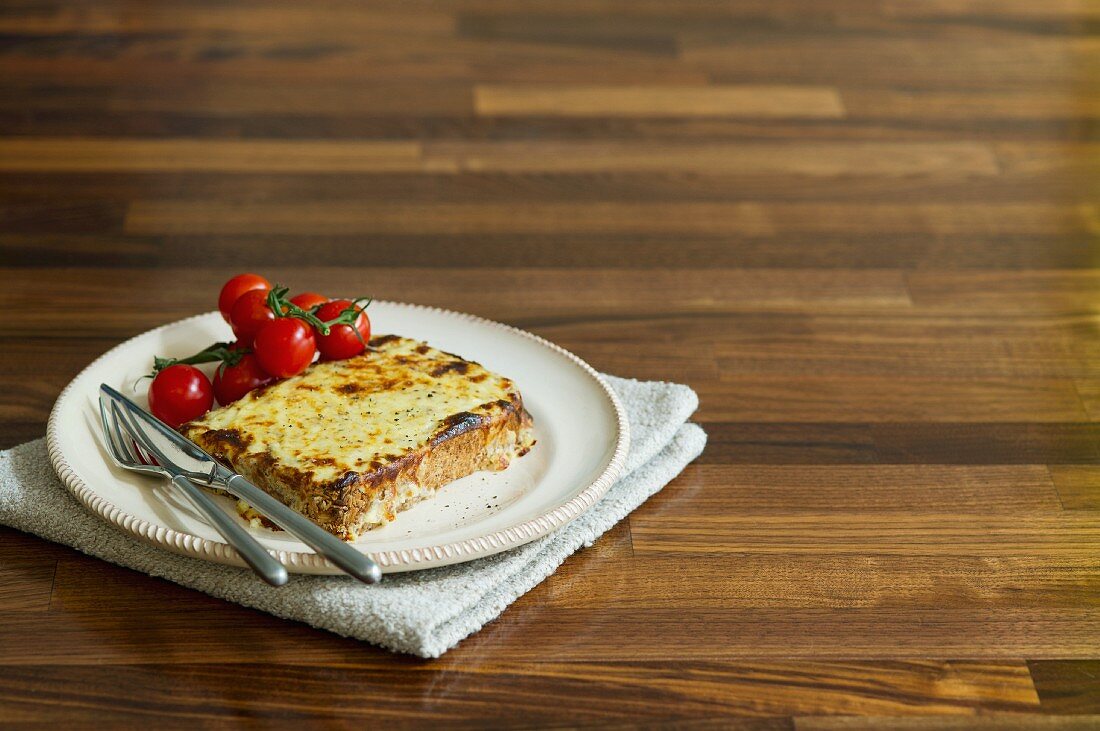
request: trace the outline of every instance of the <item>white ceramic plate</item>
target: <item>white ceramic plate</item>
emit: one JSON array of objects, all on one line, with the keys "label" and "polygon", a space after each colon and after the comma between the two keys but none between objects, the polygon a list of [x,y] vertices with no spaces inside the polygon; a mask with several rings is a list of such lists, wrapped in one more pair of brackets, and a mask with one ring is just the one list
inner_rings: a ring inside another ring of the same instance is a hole
[{"label": "white ceramic plate", "polygon": [[[387,573],[459,563],[515,547],[549,533],[580,515],[602,496],[620,473],[629,439],[625,415],[614,393],[591,367],[565,350],[524,331],[470,315],[406,304],[374,301],[369,310],[376,333],[394,333],[424,341],[477,362],[515,381],[534,420],[537,445],[502,473],[480,472],[443,487],[437,495],[398,515],[395,522],[366,534],[353,545],[372,556]],[[134,474],[111,465],[101,444],[97,405],[99,383],[113,385],[145,408],[148,379],[134,389],[135,380],[150,369],[153,355],[183,357],[215,341],[232,339],[228,327],[216,311],[154,329],[123,343],[94,361],[67,386],[56,402],[48,423],[47,445],[54,466],[65,485],[89,510],[137,537],[177,553],[227,564],[244,565],[236,553],[164,480]],[[250,532],[293,572],[325,574],[339,571],[290,534],[259,528]],[[236,515],[230,499],[218,497],[227,512]]]}]

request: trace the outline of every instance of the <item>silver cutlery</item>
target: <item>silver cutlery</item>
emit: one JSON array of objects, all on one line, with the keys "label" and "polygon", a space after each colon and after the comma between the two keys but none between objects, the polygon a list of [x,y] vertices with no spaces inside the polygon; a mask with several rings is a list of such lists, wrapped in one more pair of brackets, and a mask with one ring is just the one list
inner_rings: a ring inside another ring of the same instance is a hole
[{"label": "silver cutlery", "polygon": [[337,538],[256,486],[209,455],[193,442],[187,439],[108,385],[102,383],[101,392],[117,403],[133,417],[132,423],[142,422],[171,444],[178,459],[170,458],[145,435],[144,443],[150,446],[155,456],[178,466],[182,462],[191,464],[192,469],[180,466],[178,471],[191,482],[221,489],[242,500],[281,527],[297,537],[322,556],[347,573],[368,584],[378,583],[382,577],[380,568],[373,560]]},{"label": "silver cutlery", "polygon": [[190,501],[263,580],[276,587],[286,583],[289,579],[287,569],[271,555],[229,515],[218,507],[212,498],[192,481],[164,455],[154,448],[129,415],[123,413],[117,404],[101,391],[99,405],[106,444],[113,459],[121,467],[136,472],[168,478]]}]

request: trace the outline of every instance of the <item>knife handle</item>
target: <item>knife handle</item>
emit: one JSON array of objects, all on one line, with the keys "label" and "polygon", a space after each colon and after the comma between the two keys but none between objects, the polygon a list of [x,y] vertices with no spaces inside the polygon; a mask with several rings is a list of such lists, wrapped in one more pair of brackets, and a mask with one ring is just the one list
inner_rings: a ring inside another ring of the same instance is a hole
[{"label": "knife handle", "polygon": [[223,510],[219,508],[211,497],[187,478],[181,475],[171,477],[171,482],[186,495],[190,501],[240,555],[243,560],[265,581],[273,586],[283,586],[289,579],[287,569],[265,550],[245,529]]},{"label": "knife handle", "polygon": [[299,513],[288,507],[238,474],[235,474],[226,481],[224,489],[241,499],[281,527],[294,535],[345,572],[368,584],[378,583],[382,577],[380,567],[370,558],[326,531]]}]

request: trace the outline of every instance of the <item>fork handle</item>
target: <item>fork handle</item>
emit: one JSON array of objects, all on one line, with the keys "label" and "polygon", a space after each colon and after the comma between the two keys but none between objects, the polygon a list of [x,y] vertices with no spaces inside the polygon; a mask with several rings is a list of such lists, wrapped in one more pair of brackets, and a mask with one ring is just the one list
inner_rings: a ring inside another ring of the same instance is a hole
[{"label": "fork handle", "polygon": [[240,555],[243,560],[266,582],[274,586],[283,586],[289,579],[287,569],[262,547],[245,529],[223,510],[219,508],[209,494],[181,474],[171,478],[172,484],[182,491],[192,503]]},{"label": "fork handle", "polygon": [[224,489],[243,500],[278,525],[297,537],[342,570],[365,583],[375,584],[382,580],[381,568],[370,558],[326,531],[299,513],[288,507],[238,474],[234,474],[225,482]]}]

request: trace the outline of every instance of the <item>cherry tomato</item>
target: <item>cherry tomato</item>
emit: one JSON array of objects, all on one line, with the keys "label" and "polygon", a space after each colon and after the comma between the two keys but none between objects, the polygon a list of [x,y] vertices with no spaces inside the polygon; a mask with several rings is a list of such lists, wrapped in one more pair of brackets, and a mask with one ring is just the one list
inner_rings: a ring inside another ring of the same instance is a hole
[{"label": "cherry tomato", "polygon": [[329,302],[328,298],[313,292],[305,292],[296,295],[290,298],[290,302],[305,310],[310,310],[314,307]]},{"label": "cherry tomato", "polygon": [[298,374],[310,365],[316,353],[316,344],[312,328],[300,319],[285,317],[264,325],[256,335],[254,343],[254,351],[259,364],[262,369],[275,377],[284,378]]},{"label": "cherry tomato", "polygon": [[274,314],[267,304],[267,291],[257,289],[248,291],[241,295],[233,306],[231,312],[230,323],[239,344],[247,347],[252,343],[255,336],[262,327],[276,319]]},{"label": "cherry tomato", "polygon": [[[365,348],[364,342],[369,341],[371,331],[369,318],[361,308],[357,308],[359,312],[354,330],[351,325],[336,325],[332,327],[329,335],[316,334],[317,347],[323,360],[333,360],[349,358],[362,353]],[[335,300],[322,305],[315,314],[322,321],[329,321],[338,317],[345,310],[354,304],[348,300]],[[355,328],[361,334],[362,340],[356,335]]]},{"label": "cherry tomato", "polygon": [[148,394],[150,409],[155,416],[174,428],[201,416],[209,410],[213,404],[213,392],[211,383],[204,373],[191,365],[183,364],[175,364],[160,371],[154,378]]},{"label": "cherry tomato", "polygon": [[253,390],[272,382],[275,379],[261,368],[254,354],[249,353],[244,355],[236,364],[231,366],[226,363],[221,363],[215,372],[213,380],[213,392],[219,404],[224,405],[234,402]]},{"label": "cherry tomato", "polygon": [[239,297],[249,290],[262,290],[266,292],[272,288],[271,282],[261,276],[249,273],[243,273],[235,276],[226,282],[220,292],[218,300],[218,308],[225,320],[232,325],[231,314],[232,308]]}]

